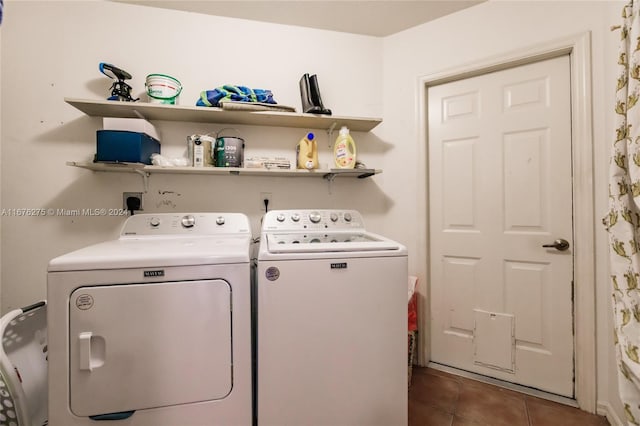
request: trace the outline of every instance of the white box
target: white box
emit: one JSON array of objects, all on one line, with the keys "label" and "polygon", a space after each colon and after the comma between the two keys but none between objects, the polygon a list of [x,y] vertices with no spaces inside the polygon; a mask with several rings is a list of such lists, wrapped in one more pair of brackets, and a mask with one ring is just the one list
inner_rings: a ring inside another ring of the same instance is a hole
[{"label": "white box", "polygon": [[103,117],[103,126],[104,130],[113,130],[130,131],[144,133],[159,141],[161,140],[157,129],[153,124],[146,120],[137,118],[123,118]]}]

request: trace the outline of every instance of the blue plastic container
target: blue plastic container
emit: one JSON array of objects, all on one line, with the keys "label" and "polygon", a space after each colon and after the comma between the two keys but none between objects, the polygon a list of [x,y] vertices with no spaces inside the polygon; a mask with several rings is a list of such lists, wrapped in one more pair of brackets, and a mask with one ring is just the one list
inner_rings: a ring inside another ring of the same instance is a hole
[{"label": "blue plastic container", "polygon": [[96,161],[101,162],[126,162],[151,164],[151,155],[155,153],[160,153],[160,145],[159,141],[144,133],[115,130],[97,130],[97,148]]}]

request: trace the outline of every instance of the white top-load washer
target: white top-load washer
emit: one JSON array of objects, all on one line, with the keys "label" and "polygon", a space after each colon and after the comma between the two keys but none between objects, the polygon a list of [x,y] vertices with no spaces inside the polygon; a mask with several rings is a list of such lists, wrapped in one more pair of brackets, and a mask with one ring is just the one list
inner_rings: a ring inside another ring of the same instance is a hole
[{"label": "white top-load washer", "polygon": [[131,426],[231,426],[248,426],[252,424],[252,405],[250,225],[246,215],[235,213],[205,213],[183,214],[162,213],[136,215],[127,219],[118,239],[90,246],[51,260],[48,270],[47,295],[48,302],[49,426],[96,425],[95,420],[115,420],[107,423]]},{"label": "white top-load washer", "polygon": [[407,287],[408,277],[407,250],[403,245],[365,230],[361,214],[352,210],[289,210],[269,212],[264,216],[258,258],[256,290],[257,307],[257,426],[342,426],[361,425],[398,426],[407,424]]}]

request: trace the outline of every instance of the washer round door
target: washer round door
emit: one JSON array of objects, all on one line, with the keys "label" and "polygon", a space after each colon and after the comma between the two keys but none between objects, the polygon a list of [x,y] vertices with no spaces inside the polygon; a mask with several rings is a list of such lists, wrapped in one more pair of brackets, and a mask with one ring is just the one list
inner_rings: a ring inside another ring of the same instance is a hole
[{"label": "washer round door", "polygon": [[70,409],[76,416],[93,416],[195,402],[223,399],[232,391],[231,288],[225,280],[204,280],[200,281],[90,286],[77,288],[69,298],[69,353]]}]

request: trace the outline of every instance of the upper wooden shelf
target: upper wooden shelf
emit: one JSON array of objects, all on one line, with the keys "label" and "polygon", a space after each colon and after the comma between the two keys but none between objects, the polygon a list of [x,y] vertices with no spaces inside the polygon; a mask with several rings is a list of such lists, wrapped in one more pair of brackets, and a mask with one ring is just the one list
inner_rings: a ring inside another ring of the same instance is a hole
[{"label": "upper wooden shelf", "polygon": [[71,105],[89,116],[102,117],[135,118],[143,118],[147,120],[158,120],[232,124],[283,127],[318,129],[338,129],[343,126],[347,126],[351,131],[357,131],[368,132],[383,121],[379,118],[366,118],[331,116],[299,113],[272,111],[232,111],[219,108],[176,105],[154,104],[142,102],[125,102],[101,100],[90,100],[70,98],[65,98],[65,102]]}]

